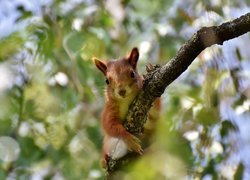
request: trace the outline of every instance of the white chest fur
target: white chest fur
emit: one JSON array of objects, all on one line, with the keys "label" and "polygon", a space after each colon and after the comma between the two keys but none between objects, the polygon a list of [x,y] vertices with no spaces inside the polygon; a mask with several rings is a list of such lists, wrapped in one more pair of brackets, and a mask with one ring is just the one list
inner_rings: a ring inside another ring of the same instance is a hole
[{"label": "white chest fur", "polygon": [[122,139],[113,137],[108,137],[106,143],[107,141],[106,146],[106,151],[105,153],[109,155],[112,159],[118,159],[122,157],[127,153],[128,149],[128,148],[126,144]]}]

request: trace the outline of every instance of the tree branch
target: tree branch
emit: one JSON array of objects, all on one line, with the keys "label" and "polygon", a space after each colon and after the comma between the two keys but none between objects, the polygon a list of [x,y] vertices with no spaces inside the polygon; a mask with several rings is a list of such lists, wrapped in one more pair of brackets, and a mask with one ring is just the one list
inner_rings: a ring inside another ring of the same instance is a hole
[{"label": "tree branch", "polygon": [[[232,21],[224,23],[218,26],[207,27],[203,27],[198,31],[181,47],[177,53],[177,55],[166,64],[162,66],[154,66],[154,69],[147,74],[145,80],[144,84],[143,89],[136,98],[131,105],[128,113],[126,121],[124,123],[124,127],[130,132],[137,135],[141,132],[144,125],[146,121],[147,113],[155,99],[163,94],[167,86],[180,76],[189,66],[194,60],[203,50],[212,45],[217,44],[222,45],[226,41],[234,38],[244,34],[250,31],[250,13],[248,13]],[[109,160],[108,165],[107,171],[111,173],[117,169],[117,167],[124,163],[132,155],[128,155],[123,158],[116,160]]]}]

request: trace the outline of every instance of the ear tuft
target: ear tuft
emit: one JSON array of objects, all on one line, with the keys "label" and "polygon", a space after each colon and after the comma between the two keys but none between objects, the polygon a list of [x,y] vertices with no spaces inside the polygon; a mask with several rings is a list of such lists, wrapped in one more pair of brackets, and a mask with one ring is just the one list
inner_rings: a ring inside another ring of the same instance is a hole
[{"label": "ear tuft", "polygon": [[137,47],[134,47],[131,51],[127,59],[133,68],[136,69],[138,60],[139,58],[139,51]]},{"label": "ear tuft", "polygon": [[99,58],[93,57],[92,59],[94,62],[97,68],[106,76],[107,71],[107,67],[106,62],[98,59]]}]

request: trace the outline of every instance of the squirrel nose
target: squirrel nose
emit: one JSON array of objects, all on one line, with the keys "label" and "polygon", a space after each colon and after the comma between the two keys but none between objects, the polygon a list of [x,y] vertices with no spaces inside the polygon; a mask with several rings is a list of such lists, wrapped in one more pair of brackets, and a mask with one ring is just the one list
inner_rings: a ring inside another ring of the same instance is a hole
[{"label": "squirrel nose", "polygon": [[126,92],[126,90],[125,89],[121,89],[120,91],[119,89],[119,95],[123,97],[125,96]]}]

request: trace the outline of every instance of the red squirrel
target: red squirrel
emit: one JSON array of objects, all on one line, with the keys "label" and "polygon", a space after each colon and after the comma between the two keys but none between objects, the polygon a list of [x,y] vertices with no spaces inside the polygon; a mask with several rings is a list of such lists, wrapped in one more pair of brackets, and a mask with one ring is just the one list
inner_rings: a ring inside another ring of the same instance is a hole
[{"label": "red squirrel", "polygon": [[[123,122],[126,117],[129,107],[132,102],[142,88],[143,84],[143,79],[138,73],[137,68],[137,64],[139,56],[139,52],[137,48],[133,48],[127,57],[112,61],[105,61],[94,58],[92,58],[97,68],[103,73],[106,78],[106,82],[107,86],[105,90],[105,104],[104,109],[102,115],[102,129],[104,134],[102,166],[106,167],[107,160],[110,158],[114,159],[118,159],[122,157],[130,150],[135,151],[142,156],[143,150],[140,144],[140,139],[128,132],[123,126]],[[149,117],[145,126],[145,133],[150,132],[156,119],[158,119],[159,113],[160,100],[158,98],[154,104],[149,113]]]}]

